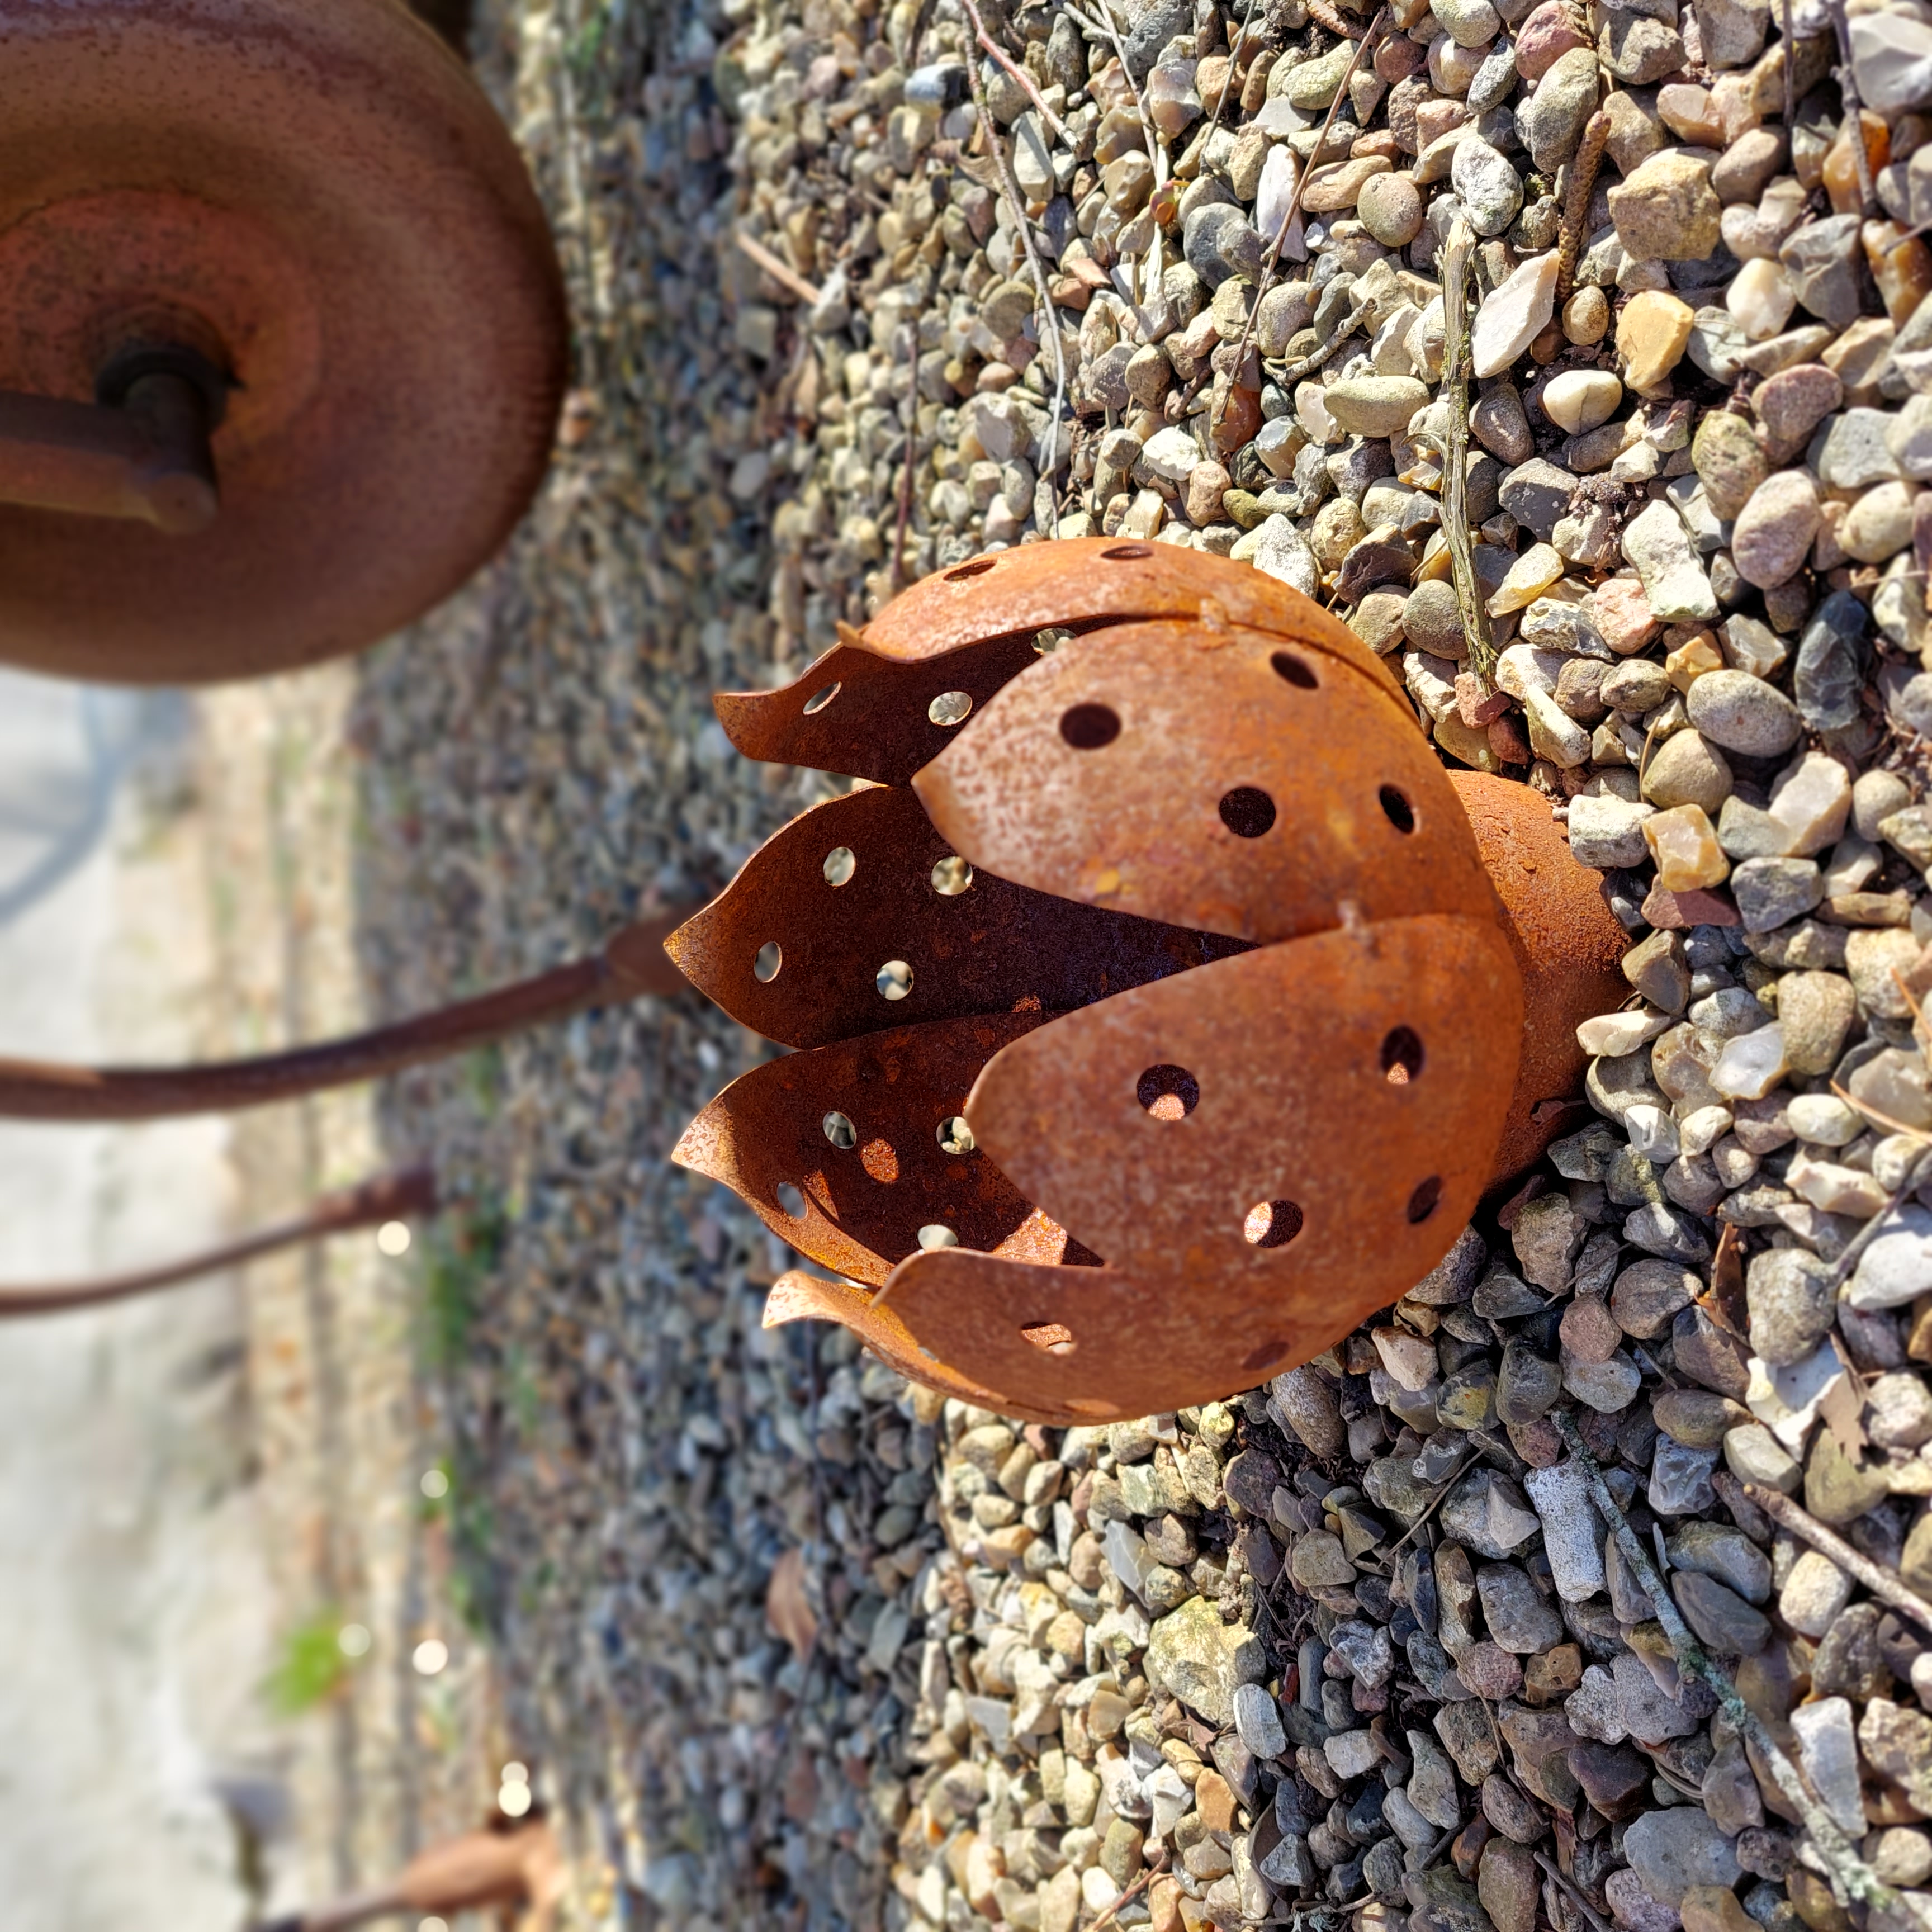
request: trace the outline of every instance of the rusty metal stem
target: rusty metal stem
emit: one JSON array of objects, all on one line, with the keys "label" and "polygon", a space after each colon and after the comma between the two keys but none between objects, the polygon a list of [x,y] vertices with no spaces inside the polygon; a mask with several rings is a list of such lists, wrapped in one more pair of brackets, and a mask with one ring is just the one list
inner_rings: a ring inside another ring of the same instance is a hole
[{"label": "rusty metal stem", "polygon": [[322,1196],[302,1216],[259,1229],[232,1242],[156,1268],[61,1284],[0,1286],[0,1320],[68,1312],[113,1302],[172,1287],[281,1250],[394,1220],[433,1214],[439,1206],[434,1174],[426,1167],[382,1175],[357,1186]]},{"label": "rusty metal stem", "polygon": [[562,1020],[590,1007],[686,991],[687,984],[662,953],[662,941],[687,915],[676,910],[626,927],[598,953],[512,986],[390,1026],[288,1052],[226,1062],[164,1068],[100,1068],[0,1059],[0,1118],[71,1122],[131,1121],[164,1118],[267,1104],[362,1081],[483,1046],[532,1026]]},{"label": "rusty metal stem", "polygon": [[145,374],[130,388],[125,405],[115,407],[15,392],[0,392],[0,502],[93,517],[148,522],[167,534],[188,536],[206,528],[218,515],[219,505],[204,405],[192,382],[170,372]]}]

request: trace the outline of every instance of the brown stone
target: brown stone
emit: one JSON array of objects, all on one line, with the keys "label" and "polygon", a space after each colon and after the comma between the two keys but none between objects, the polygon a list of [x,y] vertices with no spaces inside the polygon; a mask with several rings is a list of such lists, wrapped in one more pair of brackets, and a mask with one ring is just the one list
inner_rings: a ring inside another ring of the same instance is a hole
[{"label": "brown stone", "polygon": [[1203,1769],[1194,1786],[1195,1804],[1204,1825],[1209,1832],[1228,1832],[1234,1828],[1235,1799],[1232,1790],[1218,1770]]}]

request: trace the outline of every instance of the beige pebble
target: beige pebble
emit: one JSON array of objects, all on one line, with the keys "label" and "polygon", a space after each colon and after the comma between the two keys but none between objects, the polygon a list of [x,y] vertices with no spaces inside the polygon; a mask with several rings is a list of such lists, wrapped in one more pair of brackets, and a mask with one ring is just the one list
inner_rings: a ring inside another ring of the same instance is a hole
[{"label": "beige pebble", "polygon": [[1600,288],[1586,286],[1574,291],[1564,306],[1562,320],[1564,332],[1571,344],[1586,346],[1594,345],[1607,332],[1610,313],[1608,301]]}]

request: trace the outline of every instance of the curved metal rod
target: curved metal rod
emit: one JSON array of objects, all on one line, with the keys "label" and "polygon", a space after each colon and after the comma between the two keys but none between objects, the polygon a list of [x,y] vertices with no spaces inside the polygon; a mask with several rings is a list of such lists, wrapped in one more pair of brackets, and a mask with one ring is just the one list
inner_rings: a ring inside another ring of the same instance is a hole
[{"label": "curved metal rod", "polygon": [[0,1058],[0,1118],[75,1123],[145,1120],[262,1105],[371,1078],[486,1044],[532,1026],[563,1019],[589,1007],[684,991],[688,984],[662,951],[662,940],[689,915],[687,908],[662,914],[624,928],[598,953],[498,990],[368,1032],[280,1054],[202,1065],[156,1068],[101,1068]]},{"label": "curved metal rod", "polygon": [[324,1195],[302,1216],[262,1228],[224,1246],[156,1268],[64,1284],[0,1287],[0,1319],[69,1312],[166,1288],[274,1252],[334,1234],[436,1212],[439,1204],[435,1175],[427,1166],[381,1175],[356,1186]]}]

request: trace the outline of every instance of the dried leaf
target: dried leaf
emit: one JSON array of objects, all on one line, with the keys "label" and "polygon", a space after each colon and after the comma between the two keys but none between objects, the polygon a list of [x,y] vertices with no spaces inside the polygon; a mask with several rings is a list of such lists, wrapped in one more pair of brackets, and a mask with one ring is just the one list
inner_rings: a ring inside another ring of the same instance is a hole
[{"label": "dried leaf", "polygon": [[803,1551],[796,1546],[784,1551],[772,1568],[766,1600],[766,1621],[774,1634],[788,1643],[801,1660],[810,1656],[818,1634],[818,1622],[809,1602]]},{"label": "dried leaf", "polygon": [[1710,1289],[1698,1299],[1698,1304],[1718,1325],[1742,1339],[1748,1340],[1748,1315],[1745,1292],[1741,1230],[1735,1223],[1725,1224],[1713,1262]]}]

